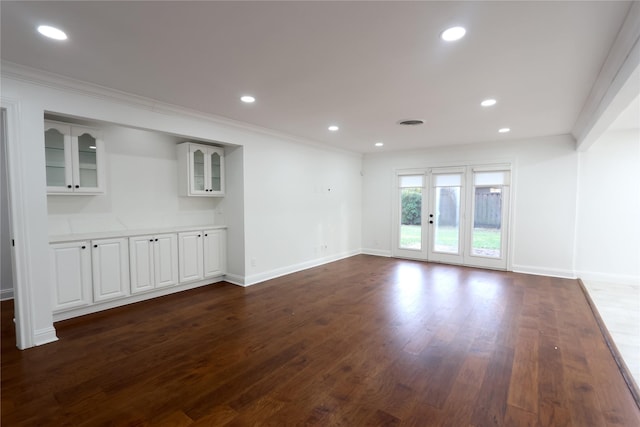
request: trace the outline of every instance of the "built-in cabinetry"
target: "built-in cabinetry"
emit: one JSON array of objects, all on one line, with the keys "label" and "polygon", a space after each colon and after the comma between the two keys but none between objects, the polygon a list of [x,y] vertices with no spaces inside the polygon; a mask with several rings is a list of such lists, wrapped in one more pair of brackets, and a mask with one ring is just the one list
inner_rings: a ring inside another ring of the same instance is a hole
[{"label": "built-in cabinetry", "polygon": [[131,277],[131,293],[137,293],[152,290],[158,288],[176,285],[178,284],[178,253],[177,236],[174,232],[170,234],[148,235],[129,238],[130,267]]},{"label": "built-in cabinetry", "polygon": [[[190,286],[207,284],[207,280],[224,275],[226,263],[226,230],[222,228],[207,228],[180,232],[115,236],[108,238],[58,242],[50,243],[50,276],[53,280],[52,305],[54,313],[75,313],[82,314],[129,303],[131,299],[139,300],[174,292],[184,285]],[[63,318],[74,317],[70,315]]]},{"label": "built-in cabinetry", "polygon": [[213,277],[225,274],[226,270],[226,230],[210,229],[203,231],[203,241],[204,277],[206,278]]},{"label": "built-in cabinetry", "polygon": [[203,231],[194,231],[179,233],[178,237],[179,247],[179,261],[180,281],[201,280],[204,278],[203,263],[204,265],[203,254],[203,238],[202,240]]},{"label": "built-in cabinetry", "polygon": [[216,197],[224,196],[225,192],[224,181],[224,148],[190,142],[185,142],[177,145],[179,188],[179,193],[181,196]]},{"label": "built-in cabinetry", "polygon": [[179,249],[180,254],[179,259],[180,281],[199,280],[206,278],[218,276],[225,273],[226,259],[226,231],[217,229],[206,229],[208,230],[178,233]]},{"label": "built-in cabinetry", "polygon": [[93,298],[94,302],[106,301],[127,296],[130,292],[129,279],[129,263],[127,238],[114,238],[110,239],[92,240],[92,262]]},{"label": "built-in cabinetry", "polygon": [[61,311],[89,305],[93,302],[91,270],[91,256],[90,241],[77,241],[54,244],[50,245],[50,276],[53,281],[52,299],[53,311]]},{"label": "built-in cabinetry", "polygon": [[44,128],[47,194],[99,194],[104,193],[103,143],[99,129],[91,128],[50,121],[44,121]]}]

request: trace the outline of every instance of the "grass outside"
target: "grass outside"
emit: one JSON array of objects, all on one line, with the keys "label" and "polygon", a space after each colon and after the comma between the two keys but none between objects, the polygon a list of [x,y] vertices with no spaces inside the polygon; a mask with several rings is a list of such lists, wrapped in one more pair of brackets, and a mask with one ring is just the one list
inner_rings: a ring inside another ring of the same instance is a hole
[{"label": "grass outside", "polygon": [[[491,229],[477,228],[473,230],[473,248],[477,249],[500,250],[501,233],[499,229]],[[421,226],[413,225],[401,225],[400,246],[404,248],[420,249],[421,237]],[[454,227],[439,227],[435,243],[437,247],[456,247],[458,239],[458,230]]]}]

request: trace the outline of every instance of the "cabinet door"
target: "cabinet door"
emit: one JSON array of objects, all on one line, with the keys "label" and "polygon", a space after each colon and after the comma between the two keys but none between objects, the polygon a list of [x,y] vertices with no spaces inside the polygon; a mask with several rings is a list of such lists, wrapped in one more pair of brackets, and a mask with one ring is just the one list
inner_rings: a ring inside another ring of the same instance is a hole
[{"label": "cabinet door", "polygon": [[154,236],[141,236],[129,239],[130,270],[131,288],[131,292],[136,293],[154,289],[154,285],[155,281],[154,276]]},{"label": "cabinet door", "polygon": [[208,158],[208,181],[209,185],[208,189],[210,194],[216,196],[224,195],[224,150],[221,148],[210,147],[208,150],[207,160]]},{"label": "cabinet door", "polygon": [[165,287],[178,284],[178,239],[177,234],[165,234],[154,237],[154,265],[155,287]]},{"label": "cabinet door", "polygon": [[70,126],[58,123],[50,122],[46,122],[44,127],[46,174],[47,191],[53,193],[68,193],[73,192],[72,154],[71,143]]},{"label": "cabinet door", "polygon": [[203,245],[202,232],[198,231],[196,232],[189,232],[179,233],[178,237],[179,245],[179,251],[178,255],[179,261],[179,279],[180,283],[203,279]]},{"label": "cabinet door", "polygon": [[189,175],[190,195],[209,195],[207,184],[208,184],[207,178],[208,172],[208,162],[207,147],[196,144],[189,144]]},{"label": "cabinet door", "polygon": [[204,277],[212,277],[224,274],[226,269],[226,234],[225,230],[204,230]]},{"label": "cabinet door", "polygon": [[77,307],[86,306],[92,302],[91,291],[91,262],[89,246],[89,242],[84,241],[77,242],[54,244],[50,245],[50,276],[53,281],[52,299],[53,307],[53,311],[60,311]]},{"label": "cabinet door", "polygon": [[117,239],[110,239],[96,240],[92,241],[92,256],[93,276],[94,302],[104,301],[129,295],[129,271],[128,262],[129,262],[127,238],[119,238]]},{"label": "cabinet door", "polygon": [[94,194],[104,192],[102,174],[104,169],[102,166],[103,152],[103,144],[98,130],[84,127],[71,126],[71,137],[73,162],[73,190],[77,193],[90,193]]}]

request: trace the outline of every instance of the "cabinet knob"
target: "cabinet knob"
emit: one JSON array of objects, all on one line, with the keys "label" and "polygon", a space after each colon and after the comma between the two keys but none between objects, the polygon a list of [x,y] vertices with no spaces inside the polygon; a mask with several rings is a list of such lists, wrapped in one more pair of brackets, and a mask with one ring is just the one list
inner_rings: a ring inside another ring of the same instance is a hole
[{"label": "cabinet knob", "polygon": [[156,237],[155,241],[157,242],[158,240]]},{"label": "cabinet knob", "polygon": [[84,246],[81,246],[81,249],[86,249],[86,246],[82,245]]},{"label": "cabinet knob", "polygon": [[202,236],[200,235],[196,236],[199,238]]},{"label": "cabinet knob", "polygon": [[94,248],[98,248],[98,245],[96,244],[93,245]]},{"label": "cabinet knob", "polygon": [[72,188],[72,185],[67,185],[68,188]]},{"label": "cabinet knob", "polygon": [[80,186],[79,185],[75,185],[75,188],[79,188]]},{"label": "cabinet knob", "polygon": [[205,234],[205,237],[209,236],[207,235],[209,234]]},{"label": "cabinet knob", "polygon": [[153,239],[149,239],[150,243],[151,242],[155,241]]}]

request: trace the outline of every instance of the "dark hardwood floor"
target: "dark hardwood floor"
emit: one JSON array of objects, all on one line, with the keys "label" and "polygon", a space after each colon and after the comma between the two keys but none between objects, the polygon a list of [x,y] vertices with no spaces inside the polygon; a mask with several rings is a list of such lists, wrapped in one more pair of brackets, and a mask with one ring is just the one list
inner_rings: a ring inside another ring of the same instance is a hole
[{"label": "dark hardwood floor", "polygon": [[334,426],[640,426],[640,413],[606,344],[577,281],[375,257],[361,255],[246,288],[222,283],[55,324],[60,341],[21,352],[15,348],[11,302],[2,302],[1,425],[110,426],[286,426],[309,425]]}]

